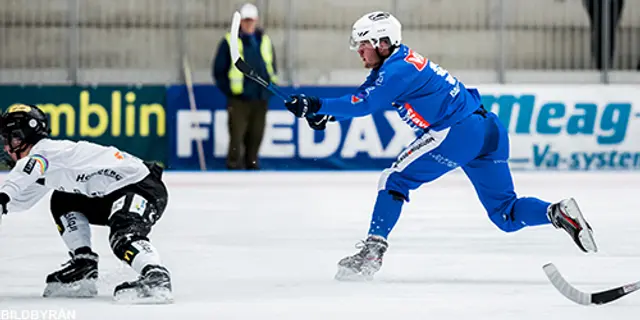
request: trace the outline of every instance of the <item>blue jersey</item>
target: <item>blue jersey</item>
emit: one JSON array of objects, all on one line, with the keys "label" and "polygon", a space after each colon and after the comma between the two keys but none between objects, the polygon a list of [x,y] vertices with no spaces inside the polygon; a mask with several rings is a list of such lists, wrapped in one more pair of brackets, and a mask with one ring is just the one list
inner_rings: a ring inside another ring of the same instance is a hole
[{"label": "blue jersey", "polygon": [[405,45],[401,45],[391,56],[386,59],[380,68],[371,71],[365,82],[360,86],[357,93],[339,98],[328,98],[322,99],[322,106],[317,114],[327,114],[335,116],[338,120],[367,115],[391,105],[396,109],[400,117],[415,131],[424,132],[427,128],[436,130],[448,127],[467,117],[479,108],[481,104],[481,97],[476,89],[468,89],[459,81],[438,65],[422,56]]}]

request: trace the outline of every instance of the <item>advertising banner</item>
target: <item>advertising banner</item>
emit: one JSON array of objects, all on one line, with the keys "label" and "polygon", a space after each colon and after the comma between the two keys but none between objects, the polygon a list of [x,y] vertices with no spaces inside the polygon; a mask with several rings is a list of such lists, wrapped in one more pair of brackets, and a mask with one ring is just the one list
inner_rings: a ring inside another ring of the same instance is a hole
[{"label": "advertising banner", "polygon": [[167,138],[166,134],[167,116],[164,106],[166,88],[161,86],[141,87],[108,86],[88,87],[63,86],[0,86],[0,110],[5,110],[15,104],[36,104],[49,116],[52,136],[56,138],[64,138],[76,141],[84,140],[106,145],[112,145],[141,158],[166,163]]},{"label": "advertising banner", "polygon": [[[640,168],[640,94],[637,88],[630,86],[574,85],[544,85],[516,86],[478,85],[485,108],[495,113],[509,130],[511,141],[511,166],[517,170],[631,170]],[[372,115],[328,125],[324,132],[311,131],[305,120],[297,119],[286,110],[282,102],[275,98],[270,103],[264,137],[260,151],[261,167],[265,169],[286,170],[317,170],[330,169],[353,170],[379,170],[390,166],[402,149],[415,138],[415,134],[404,123],[391,106]],[[205,159],[208,169],[224,169],[228,143],[228,131],[226,99],[215,86],[201,85],[194,88],[197,107],[195,111],[191,110],[186,89],[183,85],[168,88],[166,99],[167,104],[170,166],[175,169],[194,170],[199,168],[196,141],[202,139]],[[354,92],[354,87],[299,87],[301,88],[282,88],[289,93],[297,92],[324,97],[336,97]]]},{"label": "advertising banner", "polygon": [[[321,169],[375,169],[388,166],[402,149],[416,137],[391,108],[374,115],[336,123],[330,123],[325,131],[315,131],[309,128],[305,120],[295,118],[277,98],[272,98],[268,111],[264,136],[259,154],[261,167],[265,169],[283,169],[287,170],[302,169],[310,170]],[[201,85],[194,88],[197,105],[197,111],[190,110],[186,88],[182,86],[169,87],[167,94],[167,109],[171,114],[175,114],[175,122],[168,125],[170,140],[170,167],[178,169],[199,169],[196,141],[202,139],[208,169],[224,169],[229,140],[226,99],[218,89],[212,86]],[[303,92],[310,95],[329,96],[338,96],[352,92],[354,88],[340,87],[304,87],[296,89],[282,88],[286,93]]]},{"label": "advertising banner", "polygon": [[499,116],[504,125],[509,128],[511,143],[511,163],[513,168],[522,169],[597,170],[630,170],[640,169],[640,91],[637,86],[601,85],[581,85],[575,86],[553,85],[543,86],[490,86],[482,88],[483,100],[484,105]]}]

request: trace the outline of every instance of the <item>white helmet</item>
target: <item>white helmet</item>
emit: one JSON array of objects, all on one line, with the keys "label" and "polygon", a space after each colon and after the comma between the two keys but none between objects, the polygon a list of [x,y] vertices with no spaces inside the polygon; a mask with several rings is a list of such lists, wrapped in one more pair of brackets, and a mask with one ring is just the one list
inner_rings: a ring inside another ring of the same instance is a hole
[{"label": "white helmet", "polygon": [[394,16],[387,12],[377,11],[366,14],[356,21],[353,26],[350,41],[350,49],[356,51],[361,41],[370,41],[374,48],[377,48],[380,42],[380,39],[389,38],[391,46],[398,46],[401,42],[401,31],[402,27],[400,22]]}]

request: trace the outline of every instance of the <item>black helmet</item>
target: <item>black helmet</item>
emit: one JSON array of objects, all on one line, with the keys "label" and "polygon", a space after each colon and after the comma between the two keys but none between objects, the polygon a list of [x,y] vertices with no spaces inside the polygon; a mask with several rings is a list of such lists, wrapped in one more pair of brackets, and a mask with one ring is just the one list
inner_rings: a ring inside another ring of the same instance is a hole
[{"label": "black helmet", "polygon": [[16,104],[12,106],[3,113],[0,122],[0,133],[3,139],[4,144],[9,145],[9,150],[13,153],[19,154],[42,139],[50,135],[50,130],[46,114],[35,105]]}]

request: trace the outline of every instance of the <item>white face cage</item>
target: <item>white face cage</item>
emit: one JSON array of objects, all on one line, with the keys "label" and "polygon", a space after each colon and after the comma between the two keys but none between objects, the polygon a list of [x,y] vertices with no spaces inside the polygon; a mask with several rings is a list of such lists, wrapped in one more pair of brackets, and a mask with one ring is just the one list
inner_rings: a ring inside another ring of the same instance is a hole
[{"label": "white face cage", "polygon": [[361,44],[361,43],[366,41],[370,43],[375,48],[377,47],[379,43],[378,39],[370,39],[358,41],[356,41],[352,35],[349,40],[349,44],[350,50],[355,51],[357,51],[359,48]]}]

